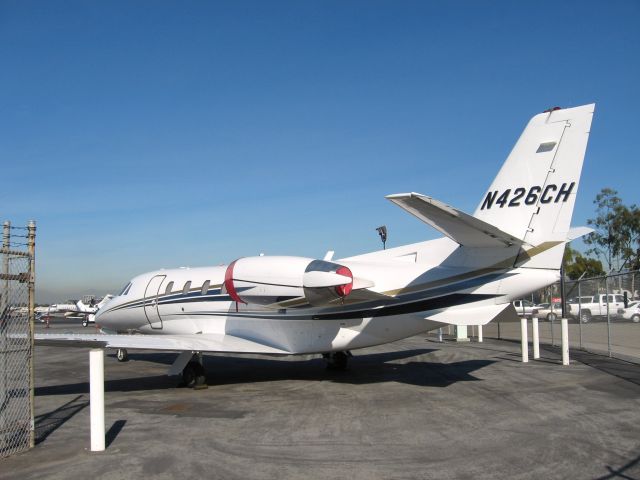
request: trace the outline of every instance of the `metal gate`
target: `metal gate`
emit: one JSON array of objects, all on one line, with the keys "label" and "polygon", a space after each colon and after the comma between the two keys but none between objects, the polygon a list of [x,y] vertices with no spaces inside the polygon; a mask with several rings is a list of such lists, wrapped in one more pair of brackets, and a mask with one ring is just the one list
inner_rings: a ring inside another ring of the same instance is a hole
[{"label": "metal gate", "polygon": [[0,252],[1,264],[0,279],[0,458],[27,450],[34,445],[33,402],[33,330],[34,308],[34,266],[35,222],[30,222],[28,227],[11,227],[10,222],[4,222],[2,248]]}]

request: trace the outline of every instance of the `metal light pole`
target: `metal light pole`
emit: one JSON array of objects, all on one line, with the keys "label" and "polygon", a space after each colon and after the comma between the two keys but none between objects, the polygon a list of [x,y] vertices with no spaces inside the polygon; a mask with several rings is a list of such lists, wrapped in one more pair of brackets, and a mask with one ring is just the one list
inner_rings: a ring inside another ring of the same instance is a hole
[{"label": "metal light pole", "polygon": [[378,233],[383,244],[383,249],[386,249],[387,231],[387,227],[384,225],[381,226],[376,228],[376,230]]}]

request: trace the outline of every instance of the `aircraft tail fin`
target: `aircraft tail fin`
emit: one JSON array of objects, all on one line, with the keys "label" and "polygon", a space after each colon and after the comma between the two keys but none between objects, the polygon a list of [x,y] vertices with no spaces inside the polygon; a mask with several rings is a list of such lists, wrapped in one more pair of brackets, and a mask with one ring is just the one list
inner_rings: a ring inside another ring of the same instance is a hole
[{"label": "aircraft tail fin", "polygon": [[473,216],[531,245],[539,245],[545,242],[566,242],[569,236],[571,219],[575,202],[595,104],[591,104],[567,109],[553,109],[537,115],[531,119],[475,212]]},{"label": "aircraft tail fin", "polygon": [[552,109],[537,115],[531,119],[481,202],[472,216],[427,196],[414,193],[390,195],[388,199],[465,247],[521,247],[513,266],[559,269],[566,242],[589,232],[584,227],[571,230],[570,225],[576,197],[595,104],[591,104],[567,109]]}]

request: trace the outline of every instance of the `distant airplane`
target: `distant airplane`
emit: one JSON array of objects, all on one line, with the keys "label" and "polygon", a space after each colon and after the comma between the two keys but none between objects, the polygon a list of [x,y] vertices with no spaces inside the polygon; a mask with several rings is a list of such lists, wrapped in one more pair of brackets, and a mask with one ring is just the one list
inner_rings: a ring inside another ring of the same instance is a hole
[{"label": "distant airplane", "polygon": [[448,325],[482,325],[498,318],[517,317],[511,301],[558,281],[565,243],[591,231],[584,227],[571,230],[570,225],[595,104],[567,109],[551,109],[532,118],[472,216],[437,200],[417,193],[400,193],[386,198],[442,233],[442,238],[336,260],[327,255],[323,260],[291,256],[264,256],[240,258],[225,266],[159,270],[137,276],[116,296],[99,309],[95,320],[108,334],[37,336],[39,343],[89,345],[119,349],[118,360],[126,360],[126,348],[181,351],[169,372],[182,375],[186,385],[203,384],[206,375],[194,352],[218,352],[264,354],[323,354],[331,368],[344,369],[352,350],[390,342]]},{"label": "distant airplane", "polygon": [[82,300],[75,301],[64,304],[53,304],[48,307],[40,307],[36,308],[36,313],[38,313],[42,316],[48,315],[49,316],[58,314],[62,314],[66,317],[82,318],[82,324],[85,328],[90,323],[95,322],[95,315],[99,308],[100,308],[115,296],[108,294],[103,297],[103,299],[96,305],[92,299],[89,304],[85,304]]}]

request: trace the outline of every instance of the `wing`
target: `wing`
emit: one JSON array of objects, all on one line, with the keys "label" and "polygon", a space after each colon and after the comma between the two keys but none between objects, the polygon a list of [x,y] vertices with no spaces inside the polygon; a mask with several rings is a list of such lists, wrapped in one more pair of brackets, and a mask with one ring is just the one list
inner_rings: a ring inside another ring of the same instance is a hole
[{"label": "wing", "polygon": [[453,325],[484,325],[493,320],[504,321],[518,321],[518,316],[511,302],[506,304],[477,306],[478,307],[464,307],[456,308],[454,307],[428,315],[425,319]]},{"label": "wing", "polygon": [[78,347],[113,348],[185,351],[236,353],[276,354],[287,354],[288,352],[274,347],[231,335],[218,334],[171,335],[155,334],[157,335],[127,334],[40,334],[36,333],[35,338],[36,345],[44,345]]},{"label": "wing", "polygon": [[524,245],[523,241],[485,222],[430,197],[416,193],[405,193],[385,196],[392,202],[431,226],[461,245],[471,247],[506,247],[514,245]]}]

